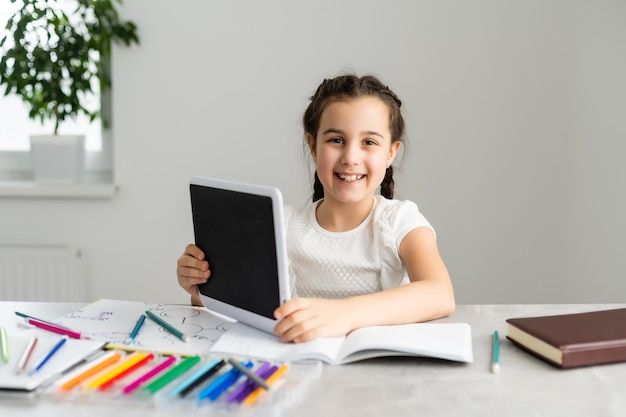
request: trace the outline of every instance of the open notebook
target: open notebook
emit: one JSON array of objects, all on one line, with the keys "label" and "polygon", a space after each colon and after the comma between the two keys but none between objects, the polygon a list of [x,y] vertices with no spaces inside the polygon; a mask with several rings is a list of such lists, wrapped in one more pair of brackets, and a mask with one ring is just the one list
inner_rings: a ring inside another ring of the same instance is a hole
[{"label": "open notebook", "polygon": [[283,343],[275,336],[257,330],[238,322],[212,347],[212,351],[238,355],[288,361],[298,361],[317,360],[337,365],[378,357],[393,356],[407,356],[424,357],[471,363],[473,359],[471,328],[468,323],[416,323],[399,325],[375,326],[360,328],[343,337],[323,338],[299,344]]}]

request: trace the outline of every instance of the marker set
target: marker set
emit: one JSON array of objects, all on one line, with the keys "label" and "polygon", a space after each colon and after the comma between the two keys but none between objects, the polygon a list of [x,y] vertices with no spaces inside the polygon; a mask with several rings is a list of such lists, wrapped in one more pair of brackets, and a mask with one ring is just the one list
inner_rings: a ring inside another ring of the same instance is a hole
[{"label": "marker set", "polygon": [[[167,321],[141,305],[143,311],[128,334],[125,346],[113,347],[106,342],[56,324],[16,312],[16,315],[26,318],[30,324],[52,333],[57,333],[57,337],[38,337],[19,335],[8,338],[5,332],[0,332],[0,360],[4,366],[0,366],[0,390],[19,391],[42,400],[100,402],[109,406],[175,407],[211,413],[236,410],[237,414],[258,415],[272,414],[302,397],[310,382],[321,373],[321,362],[296,363],[232,357],[227,353],[196,353],[191,349],[176,354],[164,353],[159,348],[138,350],[135,341],[146,321],[155,323],[184,343],[186,349],[192,347],[187,335]],[[135,349],[127,349],[131,344]]]},{"label": "marker set", "polygon": [[262,408],[266,406],[275,407],[288,404],[300,397],[309,380],[321,372],[321,364],[285,363],[214,356],[207,357],[195,356],[184,357],[159,355],[148,352],[127,352],[119,350],[112,350],[66,375],[47,388],[44,394],[55,399],[101,401],[126,405],[132,404],[162,407],[177,407],[222,410],[238,410],[244,407]]}]

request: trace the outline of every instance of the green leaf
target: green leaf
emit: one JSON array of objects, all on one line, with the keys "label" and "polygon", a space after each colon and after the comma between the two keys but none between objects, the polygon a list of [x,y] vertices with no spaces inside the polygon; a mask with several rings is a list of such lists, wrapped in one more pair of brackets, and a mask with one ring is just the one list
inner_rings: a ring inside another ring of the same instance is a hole
[{"label": "green leaf", "polygon": [[17,94],[29,107],[29,118],[42,120],[50,119],[55,121],[55,131],[65,118],[73,118],[80,114],[86,114],[92,121],[99,116],[99,112],[89,110],[83,101],[85,97],[93,94],[92,79],[97,78],[100,83],[101,93],[111,86],[108,69],[101,63],[110,57],[110,44],[116,42],[129,46],[139,43],[136,24],[120,19],[114,4],[122,1],[100,0],[77,0],[75,9],[70,12],[56,9],[57,2],[50,0],[22,0],[22,5],[7,22],[6,28],[8,33],[0,39],[3,54],[0,58],[0,86],[4,87],[4,94]]}]

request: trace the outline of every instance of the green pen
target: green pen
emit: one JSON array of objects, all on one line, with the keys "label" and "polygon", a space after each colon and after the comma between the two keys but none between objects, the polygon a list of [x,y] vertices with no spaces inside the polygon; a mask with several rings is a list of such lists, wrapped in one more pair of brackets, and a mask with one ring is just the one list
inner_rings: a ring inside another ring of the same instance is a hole
[{"label": "green pen", "polygon": [[191,368],[195,365],[201,360],[201,356],[189,356],[173,368],[143,388],[144,391],[148,391],[153,394],[168,384]]}]

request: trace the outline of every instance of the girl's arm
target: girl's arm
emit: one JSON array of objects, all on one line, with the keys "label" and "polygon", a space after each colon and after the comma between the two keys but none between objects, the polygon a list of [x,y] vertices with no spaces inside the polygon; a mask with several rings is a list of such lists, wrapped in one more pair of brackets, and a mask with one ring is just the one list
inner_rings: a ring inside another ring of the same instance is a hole
[{"label": "girl's arm", "polygon": [[425,226],[414,229],[405,236],[398,251],[409,275],[410,283],[380,292],[337,300],[306,298],[298,298],[289,301],[275,311],[275,317],[282,320],[275,326],[275,332],[284,341],[302,342],[321,337],[330,337],[344,335],[357,328],[367,326],[411,323],[425,321],[447,316],[454,311],[455,305],[453,289],[447,269],[439,253],[433,231]]}]

